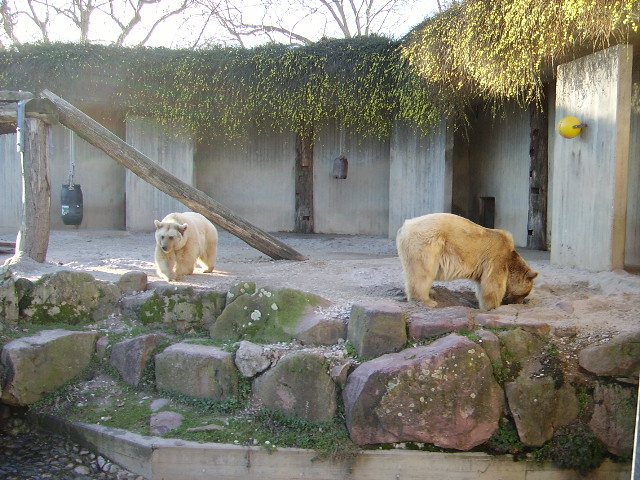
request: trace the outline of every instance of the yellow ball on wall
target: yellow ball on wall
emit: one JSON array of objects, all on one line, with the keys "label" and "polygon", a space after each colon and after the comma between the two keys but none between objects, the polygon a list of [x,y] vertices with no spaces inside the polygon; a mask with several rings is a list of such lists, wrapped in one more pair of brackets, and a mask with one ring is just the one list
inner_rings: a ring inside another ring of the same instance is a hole
[{"label": "yellow ball on wall", "polygon": [[560,122],[558,126],[558,131],[563,137],[568,138],[573,138],[577,136],[581,133],[582,127],[582,123],[577,117],[573,116],[565,116]]}]

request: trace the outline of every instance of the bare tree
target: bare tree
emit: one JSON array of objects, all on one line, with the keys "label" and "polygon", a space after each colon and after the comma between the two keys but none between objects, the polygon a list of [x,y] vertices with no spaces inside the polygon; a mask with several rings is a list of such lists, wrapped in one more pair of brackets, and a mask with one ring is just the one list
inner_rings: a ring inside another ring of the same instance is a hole
[{"label": "bare tree", "polygon": [[[0,5],[0,16],[2,20],[2,28],[0,32],[0,43],[4,46],[12,45],[18,47],[23,43],[31,41],[39,41],[47,43],[56,40],[78,41],[82,43],[91,43],[95,42],[119,45],[129,44],[135,46],[144,45],[148,43],[157,27],[172,17],[188,11],[194,0],[10,0],[1,0]],[[134,33],[138,34],[137,40],[130,40]]]},{"label": "bare tree", "polygon": [[[226,32],[228,39],[243,46],[250,38],[253,43],[257,38],[272,42],[281,42],[295,44],[309,44],[323,37],[351,38],[373,34],[389,34],[398,21],[397,12],[419,2],[418,0],[257,0],[249,5],[241,0],[195,0],[208,16],[208,24],[214,22]],[[222,37],[207,38],[202,31],[198,36],[201,42],[220,43]],[[418,17],[416,23],[423,19]]]}]

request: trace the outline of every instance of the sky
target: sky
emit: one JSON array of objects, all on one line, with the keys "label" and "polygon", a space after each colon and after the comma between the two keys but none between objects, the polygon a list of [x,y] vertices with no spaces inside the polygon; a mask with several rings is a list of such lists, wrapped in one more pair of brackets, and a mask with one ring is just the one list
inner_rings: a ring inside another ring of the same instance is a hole
[{"label": "sky", "polygon": [[[378,33],[394,38],[400,38],[423,19],[437,11],[438,7],[437,0],[408,0],[406,5],[399,10],[396,15],[385,23],[387,30]],[[192,22],[188,23],[177,17],[172,17],[171,21],[156,30],[146,45],[150,46],[174,48],[187,47],[192,43],[198,29]],[[298,31],[313,40],[318,40],[324,35],[331,37],[339,37],[343,36],[336,30],[324,30],[323,22],[308,22],[299,24],[302,28]],[[91,21],[92,40],[103,40],[98,43],[111,43],[115,38],[114,32],[110,28],[107,21],[96,18]],[[77,31],[61,22],[55,22],[51,37],[55,41],[77,41]],[[148,28],[143,27],[131,35],[131,40],[128,44],[134,44],[145,35]],[[245,46],[250,47],[262,43],[266,40],[263,36],[260,40],[246,41]],[[156,6],[151,4],[145,7],[146,11],[143,15],[143,21],[148,18],[152,8],[157,10]],[[285,15],[289,14],[292,22],[300,18],[288,9],[283,11]],[[250,1],[243,0],[243,7],[250,7]],[[260,23],[261,17],[250,19],[256,23]],[[213,32],[213,25],[206,31],[210,36]],[[289,2],[279,2],[283,7]],[[26,35],[24,28],[21,35]],[[22,0],[16,0],[19,5]],[[66,0],[56,0],[62,3]],[[124,6],[126,0],[121,0]]]}]

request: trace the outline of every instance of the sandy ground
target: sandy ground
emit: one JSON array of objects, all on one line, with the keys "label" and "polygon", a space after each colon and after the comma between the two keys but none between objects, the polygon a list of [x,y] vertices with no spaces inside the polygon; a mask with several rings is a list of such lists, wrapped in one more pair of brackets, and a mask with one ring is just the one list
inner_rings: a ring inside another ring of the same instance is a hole
[{"label": "sandy ground", "polygon": [[[429,308],[421,304],[406,301],[403,290],[402,272],[394,241],[386,238],[365,236],[273,234],[279,239],[307,257],[306,261],[275,261],[225,231],[220,231],[220,236],[217,265],[214,273],[204,274],[201,269],[175,284],[224,290],[240,281],[253,281],[260,287],[290,287],[317,294],[331,301],[333,305],[329,314],[346,318],[353,303],[370,302],[382,300],[395,302],[405,310],[416,311]],[[506,320],[515,322],[544,321],[561,330],[575,330],[581,344],[606,341],[615,334],[640,330],[640,276],[624,271],[594,273],[549,264],[549,252],[520,250],[523,256],[540,274],[529,300],[525,305],[505,305],[491,312]],[[152,285],[163,281],[156,274],[153,261],[154,237],[152,233],[131,233],[119,231],[98,231],[67,230],[51,232],[46,264],[24,263],[13,268],[19,274],[33,279],[61,267],[88,272],[100,280],[115,281],[126,271],[139,270],[146,272]],[[449,283],[436,283],[434,297],[441,307],[461,305],[477,309],[473,283],[463,280]],[[0,251],[0,264],[12,258],[12,252]],[[1,241],[15,241],[14,236],[0,235]]]}]

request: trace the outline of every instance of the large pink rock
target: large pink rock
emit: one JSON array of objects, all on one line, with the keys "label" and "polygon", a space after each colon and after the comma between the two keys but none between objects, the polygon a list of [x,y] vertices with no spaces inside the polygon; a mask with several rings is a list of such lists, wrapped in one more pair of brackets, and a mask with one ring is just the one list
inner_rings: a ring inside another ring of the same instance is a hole
[{"label": "large pink rock", "polygon": [[426,346],[408,349],[398,353],[388,354],[362,364],[350,375],[343,393],[347,424],[352,440],[361,445],[410,441],[430,443],[445,448],[468,450],[487,441],[497,428],[504,404],[504,392],[494,379],[491,363],[483,348],[467,338],[452,334]]}]

